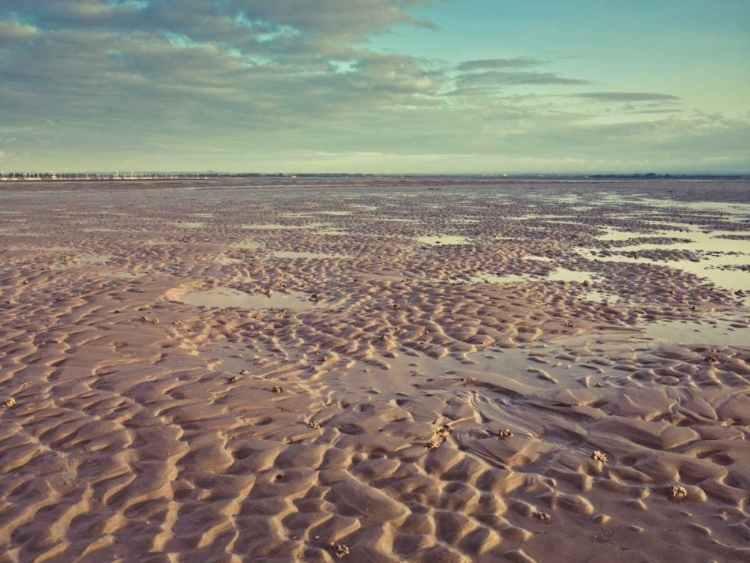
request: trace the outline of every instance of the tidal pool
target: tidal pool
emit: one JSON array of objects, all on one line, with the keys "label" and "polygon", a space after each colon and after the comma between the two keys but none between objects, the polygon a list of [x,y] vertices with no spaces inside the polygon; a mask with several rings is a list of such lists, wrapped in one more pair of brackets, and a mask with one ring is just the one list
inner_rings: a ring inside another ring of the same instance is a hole
[{"label": "tidal pool", "polygon": [[750,330],[747,323],[742,323],[722,320],[718,321],[695,322],[687,321],[669,321],[653,323],[647,326],[647,335],[653,339],[689,345],[697,344],[738,346],[750,349]]},{"label": "tidal pool", "polygon": [[179,297],[178,300],[184,303],[196,306],[203,306],[211,308],[228,308],[267,309],[272,308],[281,309],[310,310],[321,306],[320,302],[311,301],[310,295],[300,292],[291,292],[287,293],[275,292],[269,297],[265,294],[251,294],[227,287],[218,287],[207,290],[190,292]]}]

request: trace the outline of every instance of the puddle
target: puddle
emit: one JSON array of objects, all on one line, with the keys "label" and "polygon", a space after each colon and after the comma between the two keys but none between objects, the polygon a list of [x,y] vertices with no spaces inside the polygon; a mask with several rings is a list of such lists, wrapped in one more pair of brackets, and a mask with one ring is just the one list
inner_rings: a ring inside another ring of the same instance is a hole
[{"label": "puddle", "polygon": [[[741,324],[724,321],[717,321],[713,323],[704,322],[670,321],[649,324],[647,328],[647,335],[653,339],[689,345],[697,344],[718,345],[726,345],[750,348],[750,329],[746,327],[739,328]],[[738,325],[734,328],[732,324]]]},{"label": "puddle", "polygon": [[581,282],[588,281],[590,282],[596,280],[596,275],[590,272],[582,271],[576,271],[560,268],[548,275],[546,279],[550,281]]},{"label": "puddle", "polygon": [[340,236],[347,235],[351,234],[348,231],[335,229],[329,229],[325,230],[320,230],[316,231],[316,234],[325,235]]},{"label": "puddle", "polygon": [[316,223],[318,224],[300,225],[294,225],[272,224],[243,224],[239,227],[246,230],[286,230],[305,229],[309,229],[314,228],[320,226],[324,226],[324,224]]},{"label": "puddle", "polygon": [[473,276],[470,281],[473,283],[487,283],[496,284],[519,283],[523,283],[531,281],[529,277],[522,275],[518,275],[512,274],[501,276],[489,274],[483,274],[478,276]]},{"label": "puddle", "polygon": [[[688,243],[656,244],[647,243],[613,248],[612,252],[625,253],[635,253],[635,255],[627,256],[620,254],[609,256],[593,256],[600,261],[655,264],[666,265],[671,268],[693,274],[698,277],[706,279],[717,287],[732,291],[750,291],[750,272],[737,269],[722,269],[722,267],[750,265],[750,241],[721,238],[729,234],[742,234],[742,231],[735,232],[719,231],[704,232],[699,228],[692,226],[685,232],[675,234],[671,231],[666,231],[656,235],[642,235],[638,233],[628,233],[629,236],[621,240],[644,236],[675,236],[692,240]],[[701,259],[699,261],[658,259],[638,256],[637,253],[649,250],[664,251],[685,250],[693,252]],[[585,250],[582,255],[591,258]]]},{"label": "puddle", "polygon": [[553,262],[554,260],[553,258],[542,256],[541,256],[528,255],[523,258],[530,260],[538,261],[543,262]]},{"label": "puddle", "polygon": [[53,247],[40,248],[36,249],[42,251],[63,252],[67,252],[74,251],[77,249],[75,247],[63,246],[51,246]]},{"label": "puddle", "polygon": [[330,259],[345,258],[345,255],[321,253],[307,252],[282,251],[277,251],[272,254],[277,258],[302,259]]},{"label": "puddle", "polygon": [[587,301],[598,303],[616,304],[623,300],[619,295],[597,291],[590,291],[585,294],[584,299]]},{"label": "puddle", "polygon": [[75,262],[82,265],[87,264],[102,264],[107,262],[114,256],[110,255],[97,255],[93,256],[87,256],[75,258]]},{"label": "puddle", "polygon": [[[680,231],[674,231],[644,232],[640,232],[636,230],[624,230],[612,227],[604,227],[606,233],[595,237],[596,240],[608,242],[632,240],[642,238],[686,238],[682,236],[684,233]],[[616,247],[617,251],[621,247]]]},{"label": "puddle", "polygon": [[370,280],[383,281],[401,282],[407,279],[403,275],[395,274],[379,274],[360,272],[356,274],[357,279],[362,278]]},{"label": "puddle", "polygon": [[232,245],[233,247],[245,249],[254,250],[260,248],[261,244],[256,242],[248,241],[243,241],[245,242],[240,242]]},{"label": "puddle", "polygon": [[[562,351],[558,346],[545,346],[541,348],[535,347],[528,348],[505,349],[501,351],[485,351],[469,355],[465,359],[449,356],[438,359],[411,351],[407,354],[399,353],[397,358],[381,358],[397,374],[410,374],[409,381],[417,387],[424,389],[438,389],[456,386],[461,377],[476,377],[482,383],[501,383],[505,380],[510,380],[533,387],[544,388],[586,388],[585,377],[589,376],[589,386],[608,377],[619,377],[620,375],[610,369],[612,375],[581,369],[580,365],[585,359],[580,362],[562,361],[554,357]],[[383,371],[374,369],[377,378]]]},{"label": "puddle", "polygon": [[692,230],[694,231],[673,234],[669,231],[653,236],[672,237],[689,239],[693,242],[685,243],[655,244],[637,244],[619,247],[611,249],[620,252],[637,252],[643,250],[658,250],[662,249],[671,250],[686,250],[698,252],[712,252],[725,253],[730,252],[746,254],[750,255],[750,241],[744,240],[722,238],[727,235],[746,234],[742,231],[712,231],[707,233],[702,231]]},{"label": "puddle", "polygon": [[323,305],[318,302],[310,301],[309,295],[301,292],[292,292],[288,293],[274,292],[270,298],[264,294],[250,294],[224,286],[208,290],[191,292],[178,297],[179,301],[187,304],[212,308],[218,307],[225,308],[270,309],[268,308],[303,310],[310,310]]},{"label": "puddle", "polygon": [[464,236],[450,235],[443,235],[439,236],[423,236],[416,238],[420,243],[435,246],[459,245],[472,244],[472,240]]},{"label": "puddle", "polygon": [[62,271],[87,265],[98,265],[107,263],[112,257],[112,255],[100,255],[98,256],[89,256],[77,257],[71,260],[66,260],[65,264],[60,265],[50,268],[54,271]]}]

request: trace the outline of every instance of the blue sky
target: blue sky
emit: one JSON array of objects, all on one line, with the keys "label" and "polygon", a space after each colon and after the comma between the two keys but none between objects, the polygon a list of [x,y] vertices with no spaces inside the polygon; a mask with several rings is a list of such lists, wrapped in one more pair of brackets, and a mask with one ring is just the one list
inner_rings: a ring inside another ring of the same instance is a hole
[{"label": "blue sky", "polygon": [[432,173],[750,172],[750,4],[745,0],[633,0],[626,2],[583,0],[444,0],[3,0],[0,4],[0,168],[8,170],[183,170]]}]

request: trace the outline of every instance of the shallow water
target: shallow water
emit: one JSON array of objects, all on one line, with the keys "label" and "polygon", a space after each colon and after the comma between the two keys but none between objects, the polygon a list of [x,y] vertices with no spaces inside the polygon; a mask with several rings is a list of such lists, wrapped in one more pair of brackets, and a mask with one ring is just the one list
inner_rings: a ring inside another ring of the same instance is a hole
[{"label": "shallow water", "polygon": [[82,265],[93,264],[102,264],[108,262],[114,255],[94,255],[92,256],[87,256],[77,257],[74,261],[78,264]]},{"label": "shallow water", "polygon": [[545,278],[549,281],[582,282],[587,281],[592,282],[596,280],[596,274],[586,271],[576,271],[563,268],[559,268]]},{"label": "shallow water", "polygon": [[250,250],[254,250],[260,248],[262,244],[252,241],[244,241],[231,245],[238,248],[240,248]]},{"label": "shallow water", "polygon": [[524,283],[532,280],[528,276],[511,274],[505,275],[481,274],[471,278],[471,283],[490,283],[495,284],[518,283]]},{"label": "shallow water", "polygon": [[[745,271],[734,268],[722,269],[727,266],[750,266],[750,240],[738,240],[721,238],[726,235],[743,235],[749,231],[732,231],[712,230],[704,225],[700,226],[663,221],[656,225],[673,225],[680,230],[663,230],[647,233],[608,228],[606,234],[596,238],[601,241],[627,241],[631,239],[664,237],[669,238],[689,239],[691,242],[645,243],[610,248],[609,251],[616,254],[609,256],[601,256],[582,250],[581,255],[601,261],[630,263],[660,264],[679,270],[693,274],[708,281],[718,287],[731,291],[750,292],[750,271]],[[663,258],[638,256],[639,252],[660,250],[669,251],[688,251],[693,253],[699,260],[673,260],[667,253]]]},{"label": "shallow water", "polygon": [[244,262],[242,261],[244,260],[227,257],[220,257],[215,261],[218,263],[222,265],[227,265],[240,264]]},{"label": "shallow water", "polygon": [[423,236],[416,238],[420,243],[432,246],[464,245],[472,243],[471,239],[463,236],[451,235],[439,235],[435,236]]},{"label": "shallow water", "polygon": [[191,292],[181,296],[179,300],[187,304],[212,308],[220,307],[225,308],[268,309],[273,307],[279,309],[310,310],[322,305],[318,302],[311,301],[309,295],[301,292],[292,292],[286,293],[274,292],[270,298],[264,294],[249,294],[235,289],[224,287],[219,287],[208,290]]},{"label": "shallow water", "polygon": [[318,227],[324,225],[322,224],[294,225],[274,224],[243,224],[239,226],[246,230],[272,230],[270,231],[280,230],[310,229]]},{"label": "shallow water", "polygon": [[302,251],[298,252],[292,251],[276,251],[272,254],[277,258],[300,259],[332,259],[345,257],[344,255],[338,254],[324,253],[306,252]]},{"label": "shallow water", "polygon": [[750,330],[745,323],[735,323],[728,321],[702,322],[674,321],[650,323],[647,328],[647,335],[654,339],[689,345],[699,344],[739,346],[750,348]]}]

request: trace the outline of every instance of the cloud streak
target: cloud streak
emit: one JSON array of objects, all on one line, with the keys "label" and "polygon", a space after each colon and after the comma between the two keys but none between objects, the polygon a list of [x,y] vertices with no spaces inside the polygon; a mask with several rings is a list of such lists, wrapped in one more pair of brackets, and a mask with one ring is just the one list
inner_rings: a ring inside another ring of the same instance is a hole
[{"label": "cloud streak", "polygon": [[590,93],[581,93],[571,94],[568,96],[603,102],[612,102],[616,103],[623,102],[662,102],[673,103],[682,101],[681,97],[672,95],[655,93],[635,92],[592,92]]},{"label": "cloud streak", "polygon": [[522,69],[534,67],[546,64],[544,61],[528,57],[523,58],[501,59],[487,59],[466,61],[456,66],[457,71],[468,72],[504,69]]}]

